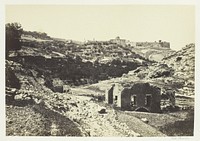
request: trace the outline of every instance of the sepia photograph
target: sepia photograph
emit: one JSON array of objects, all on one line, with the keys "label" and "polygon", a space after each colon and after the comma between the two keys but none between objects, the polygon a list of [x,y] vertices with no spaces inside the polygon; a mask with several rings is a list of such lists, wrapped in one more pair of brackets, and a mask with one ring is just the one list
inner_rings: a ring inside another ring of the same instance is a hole
[{"label": "sepia photograph", "polygon": [[4,95],[5,99],[5,136],[33,136],[85,137],[194,137],[195,113],[195,65],[195,5],[188,5],[136,4],[17,4],[5,4],[5,59],[4,63],[5,77]]}]

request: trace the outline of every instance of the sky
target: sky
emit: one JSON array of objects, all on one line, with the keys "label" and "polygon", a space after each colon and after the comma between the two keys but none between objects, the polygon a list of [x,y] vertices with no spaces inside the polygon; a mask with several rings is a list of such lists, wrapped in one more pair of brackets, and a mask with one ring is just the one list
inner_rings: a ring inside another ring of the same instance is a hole
[{"label": "sky", "polygon": [[139,41],[147,41],[152,42],[160,40],[170,42],[171,48],[175,50],[179,50],[187,44],[195,42],[195,7],[188,5],[119,5],[6,5],[5,20],[6,23],[17,22],[21,24],[24,30],[33,31],[45,32],[52,37],[76,40],[80,41],[89,40],[107,40],[112,39],[118,36],[123,39],[125,39],[136,42]]}]

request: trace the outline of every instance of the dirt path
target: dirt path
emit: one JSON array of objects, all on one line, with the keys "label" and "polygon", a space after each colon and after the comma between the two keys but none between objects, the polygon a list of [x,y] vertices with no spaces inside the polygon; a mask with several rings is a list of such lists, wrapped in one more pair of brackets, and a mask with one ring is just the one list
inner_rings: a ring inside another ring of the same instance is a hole
[{"label": "dirt path", "polygon": [[115,118],[116,118],[116,114],[114,110],[107,110],[106,113],[102,114],[98,113],[98,109],[103,108],[94,102],[90,100],[91,98],[83,96],[76,96],[77,106],[70,107],[70,111],[65,113],[65,115],[66,115],[76,122],[79,123],[82,128],[82,130],[86,132],[88,136],[100,137],[99,136],[107,137],[112,136],[110,137],[122,136],[120,137],[127,136],[138,136],[140,135],[132,131],[124,124],[118,122]]},{"label": "dirt path", "polygon": [[166,136],[166,135],[157,130],[151,126],[143,122],[139,119],[133,116],[127,115],[126,113],[120,112],[119,111],[118,117],[119,121],[125,123],[129,126],[129,128],[140,134],[141,136],[148,137],[160,137],[158,136],[162,137]]},{"label": "dirt path", "polygon": [[[89,130],[91,136],[102,136],[106,137],[111,136],[115,137],[118,136],[138,136],[140,135],[130,130],[125,124],[121,123],[116,120],[116,114],[114,110],[108,109],[107,108],[106,113],[102,114],[99,114],[98,111],[101,107],[97,104],[91,101],[85,104],[85,108],[81,109],[83,111],[79,111],[87,116],[85,117],[83,117],[84,124],[88,126],[89,127],[88,131]],[[83,95],[82,97],[78,97],[81,99],[83,99]]]},{"label": "dirt path", "polygon": [[[106,132],[101,134],[108,135],[121,136],[121,134],[117,133],[118,134],[111,134],[116,132],[113,131],[113,126],[115,130],[116,129],[123,135],[125,131],[127,136],[129,133],[126,132],[133,131],[140,134],[142,136],[167,136],[151,126],[143,122],[139,119],[133,116],[128,115],[122,112],[117,112],[112,109],[108,109],[107,107],[107,111],[108,113],[104,115],[97,116],[94,118],[87,118],[89,124],[90,122],[92,127],[93,124],[95,128],[96,128],[98,124],[103,124],[103,127],[99,125],[100,133],[102,132],[101,128],[102,129],[106,130],[104,131]],[[85,94],[94,94],[95,96],[95,91],[89,90],[82,88],[76,88],[78,89],[73,89],[73,92],[77,94],[77,93]],[[88,102],[89,109],[88,107],[87,111],[94,114],[96,112],[97,112],[98,105],[97,104],[92,102]],[[108,131],[105,129],[109,129]],[[112,133],[109,132],[112,131]],[[93,129],[96,130],[98,129]]]},{"label": "dirt path", "polygon": [[[49,95],[45,97],[45,104],[49,109],[62,115],[74,122],[79,127],[82,132],[83,137],[84,136],[103,137],[114,137],[121,136],[119,137],[131,136],[135,137],[140,135],[129,129],[129,128],[126,124],[118,122],[116,119],[116,113],[114,110],[110,109],[106,109],[106,113],[102,114],[98,113],[99,109],[104,108],[100,106],[89,97],[85,96],[78,96],[81,95],[83,91],[87,93],[87,90],[77,91],[79,90],[75,91],[77,92],[73,91],[73,95],[68,94],[64,93],[56,93]],[[57,134],[55,133],[59,130],[56,125],[56,124],[52,123],[51,130],[52,134]]]}]

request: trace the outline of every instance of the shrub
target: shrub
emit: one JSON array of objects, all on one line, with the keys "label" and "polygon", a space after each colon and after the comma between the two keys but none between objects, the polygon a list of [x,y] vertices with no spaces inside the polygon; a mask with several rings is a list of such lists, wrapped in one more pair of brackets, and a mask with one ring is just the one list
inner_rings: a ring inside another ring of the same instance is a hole
[{"label": "shrub", "polygon": [[8,57],[9,50],[10,51],[12,50],[13,51],[22,49],[21,48],[21,42],[20,40],[23,30],[20,24],[18,23],[10,23],[6,24],[6,57]]}]

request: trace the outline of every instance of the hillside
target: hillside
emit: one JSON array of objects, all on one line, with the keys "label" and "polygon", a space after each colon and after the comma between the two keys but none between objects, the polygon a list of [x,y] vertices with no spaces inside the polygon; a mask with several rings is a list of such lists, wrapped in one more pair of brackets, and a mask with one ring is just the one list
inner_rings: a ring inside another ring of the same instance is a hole
[{"label": "hillside", "polygon": [[[53,91],[57,91],[53,85],[53,81],[56,80],[60,81],[62,85],[75,85],[75,86],[94,83],[98,82],[100,80],[104,80],[117,77],[121,77],[123,74],[135,69],[140,66],[144,66],[153,63],[136,53],[120,45],[106,41],[90,41],[86,43],[76,42],[78,41],[64,40],[50,37],[43,33],[37,33],[40,34],[36,36],[36,32],[25,32],[22,38],[22,49],[17,52],[11,52],[9,56],[11,60],[18,63],[22,65],[23,68],[30,68],[35,71],[35,74],[39,77],[44,77],[45,81],[45,85],[52,89]],[[42,34],[42,38],[40,37]]]},{"label": "hillside", "polygon": [[154,47],[148,46],[144,46],[146,47],[136,47],[132,49],[134,51],[138,54],[142,55],[144,57],[150,59],[148,60],[160,61],[164,58],[169,54],[174,52],[176,51],[174,51],[169,48]]},{"label": "hillside", "polygon": [[[43,84],[55,92],[58,91],[57,86],[68,85],[75,86],[86,85],[96,83],[104,83],[105,87],[110,87],[106,84],[115,83],[130,83],[136,81],[144,81],[153,83],[164,89],[172,88],[176,90],[178,94],[190,96],[194,95],[194,44],[188,45],[181,50],[176,52],[172,51],[169,47],[161,47],[159,42],[155,43],[139,42],[139,45],[135,44],[126,44],[127,40],[117,39],[106,41],[88,41],[84,43],[75,41],[55,38],[52,38],[43,33],[35,34],[38,32],[25,32],[22,38],[22,49],[16,53],[14,52],[10,54],[10,60],[19,63],[23,69],[30,69],[35,73],[33,75],[45,80]],[[166,55],[162,60],[157,63],[144,58],[148,58],[153,55],[147,52],[154,52],[151,50],[156,50],[155,55],[159,56],[158,50]]]},{"label": "hillside", "polygon": [[184,83],[182,93],[191,93],[192,96],[194,94],[194,90],[195,82],[194,83],[195,75],[195,45],[193,44],[188,44],[190,45],[186,45],[182,50],[178,51],[163,59],[162,62],[169,65],[171,67],[173,67],[174,71],[174,77],[180,78],[184,80]]},{"label": "hillside", "polygon": [[14,101],[7,98],[6,104],[6,135],[11,136],[77,136],[122,136],[139,136],[141,135],[129,129],[129,127],[115,119],[116,113],[111,109],[107,109],[107,114],[100,114],[98,109],[104,108],[95,102],[95,100],[90,97],[81,96],[80,93],[73,92],[65,93],[56,93],[52,91],[44,85],[44,78],[37,76],[35,71],[31,68],[23,68],[21,64],[11,61],[6,61],[6,68],[10,68],[10,71],[14,72],[14,77],[6,77],[11,81],[7,81],[7,93],[10,93],[9,89],[13,90],[14,85],[10,82],[14,80],[20,82],[20,87],[17,92],[19,94],[16,96]]},{"label": "hillside", "polygon": [[195,46],[194,44],[190,44],[185,47],[184,47],[179,51],[173,53],[166,57],[160,62],[156,63],[152,63],[151,65],[138,67],[136,70],[129,71],[129,73],[125,74],[121,77],[115,78],[98,83],[93,85],[95,87],[99,87],[102,91],[107,89],[114,83],[123,83],[121,84],[131,83],[137,81],[150,82],[164,89],[168,89],[168,88],[176,90],[176,93],[181,95],[190,96],[194,96],[194,65],[195,60],[194,59],[195,54],[194,51]]},{"label": "hillside", "polygon": [[[25,32],[22,38],[22,49],[16,52],[10,51],[9,57],[6,61],[6,135],[11,136],[86,136],[100,137],[117,136],[123,137],[128,136],[134,137],[143,136],[147,136],[186,135],[193,135],[193,128],[192,117],[193,113],[186,110],[178,113],[173,113],[151,114],[139,113],[120,111],[114,107],[103,102],[106,89],[110,88],[113,83],[121,83],[125,86],[135,82],[150,82],[158,86],[163,89],[171,88],[176,90],[177,100],[177,105],[188,107],[193,110],[194,104],[194,99],[189,97],[194,97],[194,44],[187,45],[185,48],[166,57],[161,62],[150,61],[148,58],[152,55],[146,56],[128,45],[123,45],[109,41],[91,41],[83,43],[75,41],[52,38],[43,33],[31,32]],[[187,123],[187,127],[184,132],[180,132],[180,128]],[[144,117],[148,119],[148,123],[142,120]],[[187,77],[183,74],[188,73]],[[65,86],[65,90],[61,89]],[[155,50],[155,47],[150,48]],[[162,48],[164,50],[171,50]]]},{"label": "hillside", "polygon": [[158,41],[152,42],[135,42],[124,39],[119,38],[121,37],[116,37],[115,39],[111,39],[110,42],[115,43],[121,46],[127,50],[129,50],[136,53],[149,60],[154,61],[160,61],[169,54],[175,52],[175,51],[170,48],[170,43],[165,41],[160,40],[157,42]]}]

